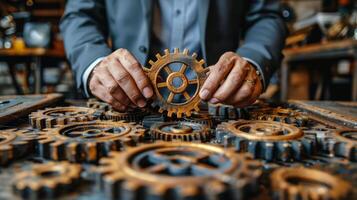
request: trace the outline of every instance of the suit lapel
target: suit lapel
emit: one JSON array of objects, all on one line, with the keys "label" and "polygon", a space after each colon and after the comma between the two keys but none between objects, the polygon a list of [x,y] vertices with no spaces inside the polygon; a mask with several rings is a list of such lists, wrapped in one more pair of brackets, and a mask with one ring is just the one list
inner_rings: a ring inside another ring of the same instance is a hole
[{"label": "suit lapel", "polygon": [[206,28],[207,20],[209,8],[210,0],[202,0],[199,5],[200,5],[198,9],[199,19],[200,37],[201,49],[203,56],[204,59],[207,60],[206,53],[206,43],[205,45]]}]

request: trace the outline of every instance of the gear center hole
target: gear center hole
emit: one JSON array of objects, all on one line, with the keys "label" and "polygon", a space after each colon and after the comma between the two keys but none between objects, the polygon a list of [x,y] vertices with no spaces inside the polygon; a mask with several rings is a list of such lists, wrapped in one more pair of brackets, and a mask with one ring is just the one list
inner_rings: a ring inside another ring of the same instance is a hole
[{"label": "gear center hole", "polygon": [[45,171],[40,173],[41,176],[47,178],[53,177],[60,176],[60,173],[57,171],[53,171],[55,170],[51,171]]}]

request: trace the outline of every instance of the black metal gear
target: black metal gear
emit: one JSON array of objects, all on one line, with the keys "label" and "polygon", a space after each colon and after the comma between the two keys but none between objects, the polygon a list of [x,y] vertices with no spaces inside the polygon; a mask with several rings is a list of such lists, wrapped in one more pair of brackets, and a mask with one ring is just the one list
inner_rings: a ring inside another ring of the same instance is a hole
[{"label": "black metal gear", "polygon": [[111,106],[107,103],[95,98],[90,98],[92,99],[88,99],[87,103],[87,107],[100,110],[107,111],[111,109]]},{"label": "black metal gear", "polygon": [[255,120],[251,121],[247,120],[240,120],[238,121],[233,121],[225,122],[217,126],[216,135],[217,142],[225,145],[226,146],[235,146],[236,149],[241,152],[249,152],[253,154],[255,158],[258,158],[270,161],[275,160],[287,161],[292,160],[299,160],[312,154],[316,151],[316,134],[308,134],[303,132],[298,128],[292,125],[280,122],[266,121]]},{"label": "black metal gear", "polygon": [[6,165],[12,160],[34,153],[35,147],[35,143],[39,140],[43,139],[43,136],[37,134],[34,130],[30,129],[8,129],[4,130],[0,130],[0,166]]},{"label": "black metal gear", "polygon": [[206,126],[201,124],[189,122],[182,122],[178,121],[176,122],[166,122],[156,123],[151,127],[150,132],[151,135],[154,140],[173,141],[196,141],[207,142],[209,141],[211,137],[209,127]]},{"label": "black metal gear", "polygon": [[319,141],[323,151],[329,155],[332,156],[342,157],[351,160],[349,161],[357,162],[357,129],[341,129],[339,130],[331,130],[325,137],[320,140]]},{"label": "black metal gear", "polygon": [[43,140],[39,141],[38,151],[38,155],[42,157],[54,160],[68,160],[72,162],[97,162],[99,158],[106,156],[112,150],[118,151],[121,150],[127,146],[131,146],[136,145],[144,139],[145,130],[141,126],[134,123],[127,123],[123,121],[114,122],[112,121],[102,121],[99,120],[95,121],[70,124],[56,127],[56,128],[45,130],[47,138]]},{"label": "black metal gear", "polygon": [[279,168],[275,170],[271,175],[271,183],[274,199],[285,200],[297,199],[308,200],[315,200],[328,199],[335,200],[347,198],[352,186],[347,182],[338,177],[326,172],[315,169],[306,168],[298,167],[293,168]]},{"label": "black metal gear", "polygon": [[122,199],[131,200],[145,198],[153,200],[192,199],[200,199],[204,200],[213,199],[221,200],[242,199],[250,199],[258,189],[258,184],[257,180],[261,173],[259,162],[251,159],[248,154],[243,154],[237,153],[232,149],[226,149],[216,146],[205,144],[181,142],[177,143],[159,142],[161,143],[147,144],[132,148],[123,152],[112,152],[110,157],[101,159],[100,166],[95,170],[97,174],[97,179],[101,184],[106,194],[110,195],[110,199]]},{"label": "black metal gear", "polygon": [[29,116],[30,122],[33,128],[41,129],[48,128],[52,128],[56,125],[62,125],[69,124],[75,122],[82,122],[94,120],[99,119],[103,113],[101,110],[97,110],[92,108],[81,107],[77,107],[71,106],[73,107],[62,107],[48,108],[44,110],[39,110],[30,114]]},{"label": "black metal gear", "polygon": [[272,121],[283,122],[289,124],[293,124],[299,126],[299,127],[306,126],[307,123],[309,119],[305,113],[287,108],[275,107],[277,108],[270,107],[267,107],[263,108],[255,109],[249,112],[249,119],[252,120],[263,120]]},{"label": "black metal gear", "polygon": [[148,113],[147,111],[139,109],[131,110],[133,111],[122,112],[116,111],[112,109],[110,109],[104,113],[105,118],[109,120],[115,121],[119,121],[123,120],[129,122],[134,122],[139,123]]},{"label": "black metal gear", "polygon": [[210,115],[219,121],[222,121],[235,120],[243,118],[244,114],[243,110],[242,109],[233,107],[233,106],[221,104],[214,104],[208,103],[208,109],[209,115]]},{"label": "black metal gear", "polygon": [[214,127],[215,123],[214,118],[207,113],[209,112],[205,112],[202,111],[198,112],[193,112],[191,116],[189,117],[184,117],[183,120],[184,121],[188,122],[197,123],[204,125],[205,125],[210,128]]},{"label": "black metal gear", "polygon": [[50,162],[42,164],[33,164],[30,168],[20,172],[15,175],[13,186],[14,192],[20,196],[25,199],[50,199],[57,198],[61,194],[65,192],[73,191],[75,186],[79,183],[82,169],[79,164],[72,164],[68,162],[63,161],[61,162]]}]

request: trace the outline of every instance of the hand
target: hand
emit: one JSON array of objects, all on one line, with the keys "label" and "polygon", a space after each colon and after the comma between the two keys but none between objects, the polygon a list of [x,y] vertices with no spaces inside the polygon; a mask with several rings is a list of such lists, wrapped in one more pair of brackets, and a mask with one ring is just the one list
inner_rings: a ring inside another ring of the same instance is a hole
[{"label": "hand", "polygon": [[89,81],[89,88],[92,94],[110,104],[115,110],[123,111],[130,107],[145,107],[147,100],[153,96],[153,90],[149,80],[136,58],[126,49],[118,49],[110,55],[104,58],[93,70]]},{"label": "hand", "polygon": [[256,69],[249,63],[234,52],[226,52],[221,56],[219,60],[214,66],[210,66],[210,72],[206,80],[201,89],[199,94],[201,99],[208,101],[214,104],[218,103],[222,103],[232,105],[236,107],[244,107],[254,103],[261,93],[262,91],[262,84],[256,72]]}]

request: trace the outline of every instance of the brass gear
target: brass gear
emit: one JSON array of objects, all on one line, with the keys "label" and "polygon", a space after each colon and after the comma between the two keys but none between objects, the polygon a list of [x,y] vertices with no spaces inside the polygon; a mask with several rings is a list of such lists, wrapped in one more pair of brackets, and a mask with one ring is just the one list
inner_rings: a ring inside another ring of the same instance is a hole
[{"label": "brass gear", "polygon": [[316,134],[305,134],[298,128],[292,125],[280,122],[253,120],[252,121],[246,120],[240,120],[238,121],[233,121],[225,122],[219,125],[216,130],[216,136],[217,142],[225,145],[226,146],[234,146],[238,151],[245,152],[249,152],[253,154],[255,158],[263,159],[268,161],[277,160],[288,161],[292,159],[299,160],[312,154],[316,151]]},{"label": "brass gear", "polygon": [[[190,116],[192,111],[199,111],[200,98],[198,94],[200,89],[201,88],[206,77],[207,70],[203,68],[204,60],[198,61],[195,52],[191,57],[188,53],[188,49],[184,49],[184,52],[179,52],[179,49],[175,48],[173,53],[170,53],[168,49],[165,50],[165,54],[162,56],[159,54],[156,55],[157,61],[150,60],[151,69],[144,68],[148,75],[148,76],[152,83],[156,95],[156,99],[153,103],[153,106],[159,106],[159,112],[167,111],[167,114],[170,118],[174,113],[179,119],[183,115]],[[189,68],[195,73],[195,77],[191,79],[185,73],[187,68]],[[175,71],[170,68],[169,64],[181,64],[180,70]],[[183,102],[174,102],[175,95],[179,95],[185,99]],[[195,90],[194,94],[190,94],[187,90],[189,86],[195,86]],[[169,91],[168,97],[164,97],[161,90],[166,89]],[[181,82],[181,86],[174,86],[174,79]],[[165,73],[168,77],[160,82],[160,78],[165,78],[159,73]]]},{"label": "brass gear", "polygon": [[263,108],[255,109],[249,112],[250,119],[253,120],[264,120],[282,122],[290,124],[293,124],[298,126],[301,127],[306,125],[309,119],[308,118],[304,113],[294,110],[287,108],[283,108],[279,107],[275,108],[271,107],[265,107]]},{"label": "brass gear", "polygon": [[136,145],[144,139],[145,130],[139,125],[132,123],[127,123],[123,121],[119,121],[115,122],[111,121],[102,121],[98,120],[96,121],[68,124],[70,125],[57,126],[56,128],[45,130],[47,138],[43,140],[39,141],[38,151],[38,155],[45,158],[55,160],[68,160],[72,162],[89,162],[93,163],[97,162],[99,158],[107,156],[110,151],[113,150],[119,151],[128,146]]},{"label": "brass gear", "polygon": [[208,142],[210,139],[210,132],[209,128],[205,125],[189,122],[182,122],[179,121],[175,122],[162,122],[156,123],[151,127],[150,132],[153,138],[153,139],[167,141],[195,141]]},{"label": "brass gear", "polygon": [[14,192],[19,195],[23,198],[28,199],[42,199],[55,198],[59,195],[65,191],[68,192],[73,191],[74,187],[78,184],[80,180],[80,176],[82,169],[79,164],[72,164],[68,162],[63,161],[61,162],[51,162],[40,164],[33,164],[30,168],[20,172],[15,175],[13,186]]},{"label": "brass gear", "polygon": [[323,150],[324,151],[331,156],[333,156],[342,157],[351,160],[349,161],[357,162],[357,129],[342,129],[338,130],[333,130],[328,133],[323,139],[319,140]]},{"label": "brass gear", "polygon": [[189,117],[184,117],[183,120],[189,122],[202,124],[208,126],[210,128],[212,128],[214,125],[214,118],[207,113],[209,112],[205,112],[199,111],[201,112],[193,112],[191,116]]},{"label": "brass gear", "polygon": [[146,116],[148,112],[145,111],[140,109],[136,109],[131,111],[123,112],[116,111],[112,109],[110,109],[104,113],[105,118],[109,120],[115,121],[119,121],[123,120],[129,122],[134,122],[138,123]]},{"label": "brass gear", "polygon": [[160,142],[159,143],[147,144],[129,149],[123,152],[112,152],[110,157],[101,159],[100,165],[95,171],[98,182],[100,183],[106,194],[110,195],[110,199],[124,199],[131,200],[146,197],[153,199],[169,200],[170,199],[220,199],[224,200],[239,199],[247,199],[253,195],[257,190],[259,186],[257,180],[261,174],[260,166],[259,162],[251,159],[248,154],[243,154],[237,153],[232,149],[225,149],[221,147],[205,144],[182,142],[178,143]]},{"label": "brass gear", "polygon": [[305,200],[313,200],[328,199],[335,200],[342,199],[346,198],[352,186],[347,182],[334,175],[316,169],[312,169],[300,167],[296,167],[294,168],[279,168],[274,171],[271,175],[271,184],[273,192],[275,199],[284,200],[298,199]]},{"label": "brass gear", "polygon": [[89,99],[88,99],[87,103],[87,107],[91,108],[96,109],[107,111],[112,108],[111,107],[108,103],[107,103],[100,100],[96,98],[91,98]]},{"label": "brass gear", "polygon": [[88,121],[95,120],[101,117],[102,111],[91,108],[81,107],[77,107],[71,106],[73,107],[62,107],[48,108],[43,110],[39,110],[30,114],[29,116],[30,122],[33,128],[41,129],[48,128],[52,128],[56,125],[62,125],[69,124],[75,122],[83,122]]},{"label": "brass gear", "polygon": [[43,137],[35,132],[34,130],[30,129],[22,129],[24,130],[16,129],[9,129],[5,130],[0,130],[0,166],[6,165],[11,161],[29,154],[34,153],[35,147],[35,143],[39,140],[43,139]]}]

